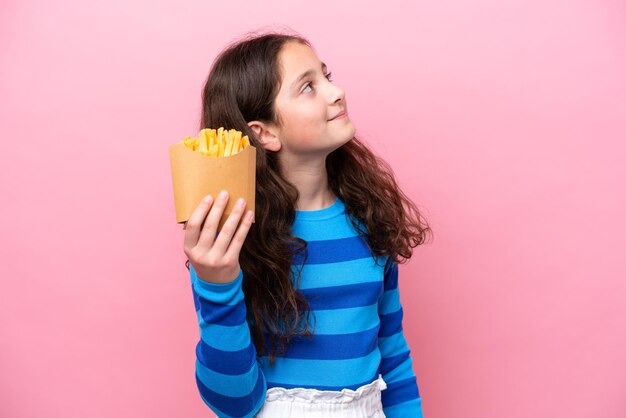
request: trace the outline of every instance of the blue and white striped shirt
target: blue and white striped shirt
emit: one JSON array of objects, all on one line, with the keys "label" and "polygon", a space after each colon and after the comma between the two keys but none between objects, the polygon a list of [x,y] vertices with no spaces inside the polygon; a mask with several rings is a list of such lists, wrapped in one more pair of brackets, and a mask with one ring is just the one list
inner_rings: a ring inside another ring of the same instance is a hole
[{"label": "blue and white striped shirt", "polygon": [[[242,288],[243,272],[233,281],[223,284],[210,283],[199,279],[190,264],[191,281],[195,306],[200,329],[200,340],[196,348],[196,382],[202,399],[220,418],[253,417],[263,405],[267,389],[274,387],[293,388],[297,387],[339,391],[345,388],[354,390],[373,381],[381,374],[387,385],[381,394],[385,415],[389,418],[422,418],[421,401],[408,345],[402,330],[403,313],[398,286],[398,266],[388,257],[379,258],[373,255],[347,217],[343,201],[338,197],[334,204],[324,209],[311,211],[296,211],[296,218],[292,226],[292,234],[307,241],[307,258],[303,268],[299,287],[312,309],[311,323],[315,326],[313,338],[298,336],[293,339],[283,355],[277,355],[275,363],[270,366],[268,356],[258,356],[246,320],[246,308]],[[292,268],[292,282],[297,276],[295,262]]]}]

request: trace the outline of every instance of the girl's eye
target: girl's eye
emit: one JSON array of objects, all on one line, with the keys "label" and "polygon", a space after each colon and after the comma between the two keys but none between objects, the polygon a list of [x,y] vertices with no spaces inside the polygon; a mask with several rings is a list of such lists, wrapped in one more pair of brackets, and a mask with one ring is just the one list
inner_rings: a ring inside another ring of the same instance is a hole
[{"label": "girl's eye", "polygon": [[[325,74],[325,76],[329,82],[332,82],[331,75],[332,77],[332,72],[328,72],[330,73]],[[311,87],[312,82],[311,84],[310,82],[306,84],[304,89],[303,89],[302,93],[306,93],[307,92],[306,89]]]}]

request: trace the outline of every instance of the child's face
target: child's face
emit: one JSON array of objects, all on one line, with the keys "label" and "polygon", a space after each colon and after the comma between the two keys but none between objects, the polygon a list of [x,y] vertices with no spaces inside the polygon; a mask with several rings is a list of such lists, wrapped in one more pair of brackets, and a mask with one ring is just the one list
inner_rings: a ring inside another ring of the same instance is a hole
[{"label": "child's face", "polygon": [[[289,42],[284,45],[279,54],[279,62],[282,73],[282,83],[275,101],[276,110],[283,125],[277,129],[277,135],[281,144],[282,157],[309,157],[317,155],[324,157],[353,138],[355,129],[347,114],[347,105],[344,91],[338,86],[327,79],[328,70],[322,67],[322,63],[310,47],[296,42]],[[344,111],[346,116],[332,120],[336,116]],[[311,73],[300,79],[299,77],[310,69]]]}]

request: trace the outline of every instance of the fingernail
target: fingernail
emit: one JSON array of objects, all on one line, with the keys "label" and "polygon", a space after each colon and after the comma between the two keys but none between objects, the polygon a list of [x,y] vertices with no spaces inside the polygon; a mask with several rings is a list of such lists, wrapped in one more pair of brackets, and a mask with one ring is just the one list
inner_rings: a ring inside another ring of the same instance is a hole
[{"label": "fingernail", "polygon": [[207,195],[203,200],[204,202],[208,202],[212,199],[211,195]]},{"label": "fingernail", "polygon": [[239,198],[241,199],[238,199],[237,204],[240,208],[244,207],[245,203],[245,200],[243,198]]},{"label": "fingernail", "polygon": [[219,198],[223,200],[224,199],[227,197],[227,192],[225,191],[221,191],[219,195]]}]

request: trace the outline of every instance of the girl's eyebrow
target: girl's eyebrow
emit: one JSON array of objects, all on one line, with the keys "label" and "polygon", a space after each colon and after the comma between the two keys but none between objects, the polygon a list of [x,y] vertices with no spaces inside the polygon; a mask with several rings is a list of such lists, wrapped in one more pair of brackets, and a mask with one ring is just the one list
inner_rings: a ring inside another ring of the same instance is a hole
[{"label": "girl's eyebrow", "polygon": [[[315,73],[315,71],[313,70],[307,70],[307,71],[301,74],[292,84],[292,89],[295,88],[298,83],[303,79]],[[322,61],[321,66],[322,72],[325,72],[327,69],[327,65],[323,62]]]}]

